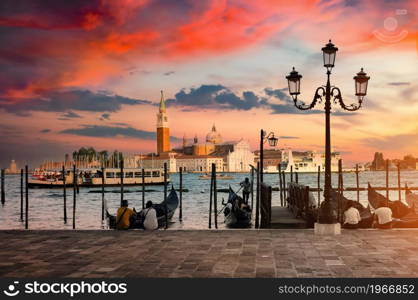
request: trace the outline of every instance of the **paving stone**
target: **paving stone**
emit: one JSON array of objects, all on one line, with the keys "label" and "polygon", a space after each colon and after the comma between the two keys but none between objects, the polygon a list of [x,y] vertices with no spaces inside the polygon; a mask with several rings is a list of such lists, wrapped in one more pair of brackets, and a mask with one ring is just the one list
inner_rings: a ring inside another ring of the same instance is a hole
[{"label": "paving stone", "polygon": [[0,239],[4,242],[0,252],[0,277],[71,277],[75,278],[118,277],[155,277],[159,278],[192,277],[202,278],[213,277],[238,277],[243,278],[266,277],[418,277],[418,236],[414,230],[369,230],[343,231],[342,236],[315,236],[312,230],[169,230],[155,232],[123,231],[0,231]]}]

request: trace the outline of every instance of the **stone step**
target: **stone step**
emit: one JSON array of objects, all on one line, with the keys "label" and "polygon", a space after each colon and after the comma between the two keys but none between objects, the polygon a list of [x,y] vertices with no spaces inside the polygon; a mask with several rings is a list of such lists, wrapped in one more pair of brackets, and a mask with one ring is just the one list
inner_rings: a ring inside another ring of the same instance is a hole
[{"label": "stone step", "polygon": [[287,229],[296,228],[294,229],[307,228],[306,223],[303,219],[297,218],[295,218],[293,214],[289,211],[287,207],[275,206],[272,207],[271,227],[270,225],[271,228],[280,229],[280,228]]}]

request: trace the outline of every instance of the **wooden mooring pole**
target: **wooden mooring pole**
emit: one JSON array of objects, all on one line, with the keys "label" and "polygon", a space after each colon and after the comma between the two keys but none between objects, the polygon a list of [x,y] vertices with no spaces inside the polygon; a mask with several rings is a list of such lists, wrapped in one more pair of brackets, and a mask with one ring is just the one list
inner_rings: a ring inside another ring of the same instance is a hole
[{"label": "wooden mooring pole", "polygon": [[67,224],[67,203],[66,186],[65,165],[62,166],[63,185],[63,216],[64,224]]},{"label": "wooden mooring pole", "polygon": [[218,229],[217,216],[217,186],[216,171],[216,167],[215,163],[212,163],[212,172],[214,175],[213,194],[214,192],[213,198],[214,204],[213,202],[214,211],[214,215],[215,229]]},{"label": "wooden mooring pole", "polygon": [[168,227],[168,214],[167,197],[167,164],[165,161],[164,166],[164,199],[163,197],[164,201],[165,221],[165,229],[169,228]]},{"label": "wooden mooring pole", "polygon": [[213,168],[211,171],[210,194],[209,208],[209,219],[208,228],[211,229],[212,223],[212,205],[213,189],[214,177]]},{"label": "wooden mooring pole", "polygon": [[358,164],[356,164],[356,172],[355,170],[356,175],[356,179],[357,195],[357,202],[361,201],[360,200],[359,182],[359,173]]},{"label": "wooden mooring pole", "polygon": [[146,170],[142,169],[142,209],[146,208],[145,207],[145,171]]},{"label": "wooden mooring pole", "polygon": [[259,222],[260,198],[261,185],[260,184],[260,162],[257,162],[257,174],[256,193],[256,207],[255,224],[255,228],[259,228]]},{"label": "wooden mooring pole", "polygon": [[340,190],[339,193],[338,214],[340,223],[342,223],[343,216],[343,212],[344,208],[342,206],[342,200],[344,187],[343,184],[343,180],[342,163],[342,159],[339,159],[338,163],[339,179],[339,186]]},{"label": "wooden mooring pole", "polygon": [[164,166],[164,200],[165,206],[164,204],[165,214],[165,229],[169,228],[168,227],[168,214],[167,197],[167,164],[165,161]]},{"label": "wooden mooring pole", "polygon": [[120,207],[122,207],[122,203],[124,199],[124,161],[122,158],[120,161],[120,194],[120,203],[121,201]]},{"label": "wooden mooring pole", "polygon": [[28,187],[28,176],[29,170],[28,172],[28,167],[29,166],[25,165],[25,229],[28,229],[29,221],[29,204]]},{"label": "wooden mooring pole", "polygon": [[105,184],[105,169],[103,166],[101,169],[102,173],[101,180],[101,192],[102,208],[101,217],[102,221],[104,220],[105,202],[105,188],[104,190]]},{"label": "wooden mooring pole", "polygon": [[281,164],[278,165],[279,175],[279,180],[280,196],[280,201],[282,207],[283,205],[283,192],[282,179],[282,175]]},{"label": "wooden mooring pole", "polygon": [[297,184],[299,183],[298,172],[295,172],[295,180]]},{"label": "wooden mooring pole", "polygon": [[180,188],[179,195],[180,193],[179,202],[179,217],[180,223],[182,220],[182,201],[183,185],[182,171],[182,167],[180,167],[179,170],[179,184]]},{"label": "wooden mooring pole", "polygon": [[397,173],[398,177],[397,175],[398,183],[398,200],[401,201],[401,182],[400,167],[400,163],[398,163],[397,166]]},{"label": "wooden mooring pole", "polygon": [[318,196],[317,202],[318,202],[317,206],[318,204],[318,212],[319,212],[321,197],[321,185],[320,187],[321,181],[321,166],[318,166],[317,184],[318,193],[317,198]]},{"label": "wooden mooring pole", "polygon": [[293,182],[293,166],[291,166],[290,171],[290,182]]},{"label": "wooden mooring pole", "polygon": [[3,169],[1,169],[1,204],[4,205],[5,203],[5,170]]},{"label": "wooden mooring pole", "polygon": [[282,172],[283,180],[283,189],[284,201],[285,203],[288,196],[288,192],[286,184],[286,175],[285,171]]},{"label": "wooden mooring pole", "polygon": [[389,184],[389,161],[387,158],[385,166],[386,176],[386,190],[387,206],[389,203],[389,188],[388,190]]},{"label": "wooden mooring pole", "polygon": [[251,166],[251,209],[253,209],[254,205],[253,207],[254,201],[254,168],[255,167]]},{"label": "wooden mooring pole", "polygon": [[77,188],[77,180],[76,167],[77,166],[73,165],[73,206],[72,223],[72,227],[74,230],[76,226],[75,225],[76,207]]},{"label": "wooden mooring pole", "polygon": [[20,221],[23,222],[24,220],[24,208],[23,210],[24,202],[24,170],[23,167],[20,171]]}]

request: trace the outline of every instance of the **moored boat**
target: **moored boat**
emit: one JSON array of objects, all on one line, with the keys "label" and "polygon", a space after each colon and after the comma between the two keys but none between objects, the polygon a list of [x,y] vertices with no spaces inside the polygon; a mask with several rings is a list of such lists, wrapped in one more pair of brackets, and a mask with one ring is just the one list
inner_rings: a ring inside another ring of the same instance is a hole
[{"label": "moored boat", "polygon": [[[179,204],[179,199],[177,194],[173,186],[167,196],[167,199],[162,201],[161,203],[153,204],[153,207],[156,211],[159,228],[165,226],[166,214],[167,210],[167,220],[170,220],[173,216]],[[116,216],[110,214],[106,209],[106,214],[109,220],[109,227],[114,229],[116,222]],[[140,219],[140,214],[136,214],[138,218],[136,223],[132,225],[132,228],[142,228],[141,224],[144,222]]]},{"label": "moored boat", "polygon": [[242,208],[240,204],[244,203],[243,199],[233,191],[230,186],[228,201],[225,205],[224,212],[224,221],[227,226],[233,228],[243,228],[251,226],[251,221],[252,211],[250,206],[246,205]]},{"label": "moored boat", "polygon": [[341,198],[340,206],[342,213],[344,213],[344,209],[350,205],[358,210],[361,218],[361,220],[358,225],[359,228],[369,228],[372,226],[373,222],[373,217],[374,217],[372,213],[369,204],[366,208],[360,203],[356,201],[351,200],[338,193],[337,191],[333,190],[331,192],[331,197],[333,200],[334,205],[338,206],[338,202]]},{"label": "moored boat", "polygon": [[380,207],[389,207],[392,211],[392,216],[395,218],[401,218],[407,215],[412,212],[411,208],[410,208],[405,204],[400,201],[392,201],[390,200],[386,197],[380,194],[369,184],[368,185],[368,200],[373,209],[376,209]]},{"label": "moored boat", "polygon": [[[112,186],[119,186],[121,183],[121,173],[119,168],[106,168],[102,169],[81,169],[77,170],[77,185],[80,187],[100,187],[102,184],[107,187]],[[57,171],[53,172],[49,171],[41,172],[38,171],[35,176],[28,180],[28,184],[29,188],[62,188],[64,184],[62,171]],[[123,184],[129,186],[142,185],[142,169],[138,168],[126,168],[123,172]],[[164,184],[164,172],[159,169],[144,169],[144,185],[157,185]],[[74,175],[72,170],[67,170],[65,173],[65,184],[69,187],[73,186],[73,179]],[[167,175],[167,182],[171,181]],[[104,170],[104,179],[103,176],[103,172]]]}]

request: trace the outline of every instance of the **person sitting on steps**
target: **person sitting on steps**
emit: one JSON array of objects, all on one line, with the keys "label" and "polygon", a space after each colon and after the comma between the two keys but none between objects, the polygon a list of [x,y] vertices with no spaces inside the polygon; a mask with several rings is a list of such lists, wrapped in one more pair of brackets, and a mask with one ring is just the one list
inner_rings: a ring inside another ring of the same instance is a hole
[{"label": "person sitting on steps", "polygon": [[131,218],[135,218],[136,214],[133,210],[128,207],[128,201],[126,200],[122,200],[121,207],[117,209],[116,224],[116,229],[123,230],[129,229],[131,225]]},{"label": "person sitting on steps", "polygon": [[349,201],[347,205],[346,209],[344,212],[344,221],[343,228],[350,229],[357,229],[360,221],[361,221],[361,217],[358,209],[354,207],[353,202]]},{"label": "person sitting on steps", "polygon": [[374,226],[375,228],[384,229],[388,229],[392,228],[393,219],[392,216],[392,210],[388,207],[379,207],[374,211],[375,217],[375,222]]},{"label": "person sitting on steps", "polygon": [[143,226],[145,230],[154,230],[158,229],[158,222],[156,210],[153,208],[153,204],[151,200],[146,203],[146,208],[144,209],[140,212],[140,216],[143,222]]}]

